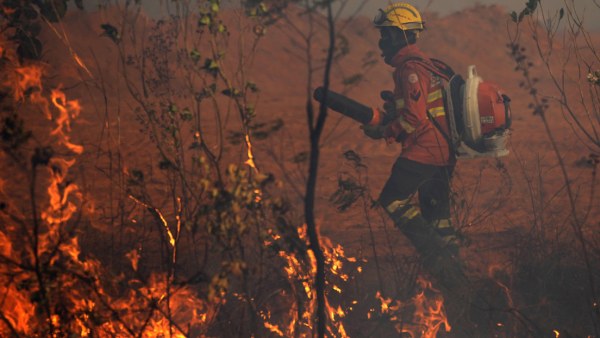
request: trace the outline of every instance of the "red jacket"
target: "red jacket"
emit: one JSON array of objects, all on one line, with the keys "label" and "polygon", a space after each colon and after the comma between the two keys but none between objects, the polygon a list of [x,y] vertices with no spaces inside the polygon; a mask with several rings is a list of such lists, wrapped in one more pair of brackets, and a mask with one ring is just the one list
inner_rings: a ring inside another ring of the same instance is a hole
[{"label": "red jacket", "polygon": [[401,140],[403,146],[400,157],[406,158],[420,163],[441,166],[452,164],[455,160],[450,153],[449,146],[444,136],[429,119],[427,111],[434,117],[446,135],[450,135],[447,124],[442,95],[443,84],[438,76],[429,71],[417,61],[405,59],[416,56],[429,63],[429,58],[414,44],[402,48],[392,60],[392,65],[395,69],[393,75],[395,87],[394,94],[397,118],[389,124],[384,133],[385,137],[389,140]]}]

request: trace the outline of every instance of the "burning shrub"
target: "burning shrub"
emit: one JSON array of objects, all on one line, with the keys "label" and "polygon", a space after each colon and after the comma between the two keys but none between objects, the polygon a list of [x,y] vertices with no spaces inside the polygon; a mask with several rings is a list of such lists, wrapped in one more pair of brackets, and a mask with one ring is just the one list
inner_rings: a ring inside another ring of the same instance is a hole
[{"label": "burning shrub", "polygon": [[[77,101],[69,100],[59,88],[48,92],[42,87],[43,66],[36,63],[20,64],[12,46],[3,42],[2,88],[5,93],[2,99],[3,131],[1,161],[4,169],[0,187],[2,206],[0,213],[0,239],[3,243],[0,252],[0,335],[5,336],[45,336],[60,337],[75,334],[81,336],[120,336],[171,332],[175,336],[185,336],[206,331],[206,325],[215,313],[215,307],[200,298],[195,290],[185,285],[173,287],[170,279],[159,273],[152,275],[147,282],[114,275],[89,253],[82,252],[79,239],[84,197],[78,186],[69,177],[69,170],[83,151],[82,147],[71,142],[69,137],[72,118],[78,115],[80,107]],[[31,149],[29,143],[31,131],[25,129],[24,117],[40,122],[44,117],[50,122],[46,127],[47,136],[42,140],[48,144]]]}]

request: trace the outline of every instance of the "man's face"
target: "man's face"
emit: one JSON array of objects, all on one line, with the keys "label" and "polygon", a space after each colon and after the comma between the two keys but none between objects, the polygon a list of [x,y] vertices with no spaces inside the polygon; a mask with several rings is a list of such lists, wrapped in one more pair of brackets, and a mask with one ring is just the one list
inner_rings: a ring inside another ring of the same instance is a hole
[{"label": "man's face", "polygon": [[407,40],[402,31],[395,27],[382,27],[379,29],[380,33],[380,39],[378,43],[379,48],[382,52],[381,56],[382,56],[387,64],[391,64],[392,59],[395,56],[399,49],[407,45]]}]

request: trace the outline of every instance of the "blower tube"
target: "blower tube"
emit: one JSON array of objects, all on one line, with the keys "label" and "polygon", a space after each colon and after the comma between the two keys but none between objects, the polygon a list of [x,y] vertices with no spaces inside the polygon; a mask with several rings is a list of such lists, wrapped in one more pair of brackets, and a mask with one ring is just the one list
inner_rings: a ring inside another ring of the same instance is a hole
[{"label": "blower tube", "polygon": [[[363,124],[377,125],[381,123],[382,115],[377,109],[373,109],[362,104],[334,91],[328,90],[327,93],[327,107],[352,119]],[[313,94],[313,98],[319,102],[323,102],[325,94],[325,91],[323,87],[318,87]]]}]

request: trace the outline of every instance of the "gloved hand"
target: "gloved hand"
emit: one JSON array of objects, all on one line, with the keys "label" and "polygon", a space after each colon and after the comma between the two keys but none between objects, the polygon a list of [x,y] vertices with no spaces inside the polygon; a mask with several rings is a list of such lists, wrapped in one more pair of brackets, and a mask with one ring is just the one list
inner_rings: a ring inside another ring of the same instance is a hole
[{"label": "gloved hand", "polygon": [[393,92],[389,91],[390,90],[385,90],[380,93],[380,97],[384,100],[383,108],[387,115],[394,116],[395,116],[396,112],[396,110],[394,96]]},{"label": "gloved hand", "polygon": [[382,125],[361,125],[361,129],[363,130],[364,134],[373,139],[379,139],[384,138],[384,133],[386,126]]}]

